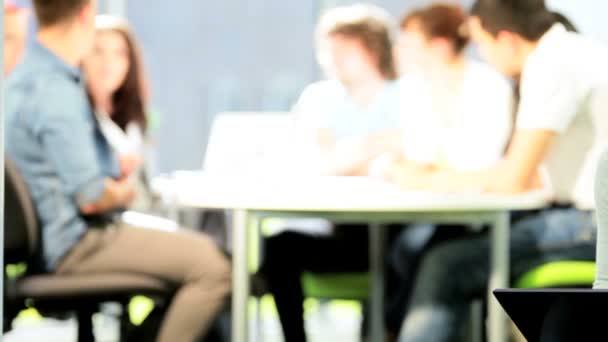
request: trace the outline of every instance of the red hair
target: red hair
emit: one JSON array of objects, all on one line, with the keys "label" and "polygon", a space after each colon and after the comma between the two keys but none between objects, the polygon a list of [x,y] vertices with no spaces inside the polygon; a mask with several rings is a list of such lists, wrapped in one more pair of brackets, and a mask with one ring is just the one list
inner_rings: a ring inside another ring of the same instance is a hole
[{"label": "red hair", "polygon": [[457,5],[440,4],[436,4],[413,12],[403,19],[401,23],[401,28],[404,29],[414,22],[419,24],[423,32],[428,39],[440,38],[447,39],[452,45],[456,53],[462,52],[468,44],[469,38],[466,34],[463,29],[467,16],[463,8]]}]

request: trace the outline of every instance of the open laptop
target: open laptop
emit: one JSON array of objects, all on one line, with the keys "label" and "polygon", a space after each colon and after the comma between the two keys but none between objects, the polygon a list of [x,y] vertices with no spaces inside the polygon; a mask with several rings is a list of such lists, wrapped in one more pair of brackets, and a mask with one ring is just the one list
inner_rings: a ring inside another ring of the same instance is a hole
[{"label": "open laptop", "polygon": [[529,342],[571,342],[594,341],[608,341],[608,291],[604,290],[578,289],[546,289],[536,290],[514,289],[503,289],[492,292],[520,331]]},{"label": "open laptop", "polygon": [[276,112],[229,112],[218,114],[213,123],[202,169],[207,173],[227,175],[257,172],[262,172],[266,169],[270,169],[282,161],[289,152],[290,139],[294,130],[294,120],[292,115],[288,113]]}]

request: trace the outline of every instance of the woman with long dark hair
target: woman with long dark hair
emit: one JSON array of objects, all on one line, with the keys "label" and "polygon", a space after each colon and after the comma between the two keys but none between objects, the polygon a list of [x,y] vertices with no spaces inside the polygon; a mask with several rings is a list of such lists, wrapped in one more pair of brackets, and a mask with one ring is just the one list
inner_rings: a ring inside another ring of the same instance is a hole
[{"label": "woman with long dark hair", "polygon": [[82,65],[87,82],[87,88],[89,97],[98,119],[101,130],[119,158],[123,176],[136,176],[140,185],[138,193],[138,199],[132,207],[147,212],[150,208],[150,203],[146,176],[143,171],[146,136],[148,125],[146,110],[149,95],[140,50],[133,34],[127,22],[119,18],[105,15],[97,17],[95,42],[91,52]]}]

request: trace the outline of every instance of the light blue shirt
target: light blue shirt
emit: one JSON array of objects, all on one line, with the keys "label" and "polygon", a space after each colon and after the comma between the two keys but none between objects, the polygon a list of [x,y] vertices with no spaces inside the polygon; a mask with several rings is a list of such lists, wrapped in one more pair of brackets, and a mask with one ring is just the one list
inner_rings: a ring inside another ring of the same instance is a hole
[{"label": "light blue shirt", "polygon": [[346,89],[340,82],[332,80],[319,82],[311,85],[303,92],[295,108],[296,111],[307,118],[303,119],[308,122],[308,127],[327,129],[331,130],[336,140],[347,138],[361,137],[390,130],[401,129],[401,112],[399,83],[395,81],[388,81],[369,106],[363,107],[355,102]]},{"label": "light blue shirt", "polygon": [[76,245],[87,230],[87,226],[78,209],[81,205],[93,203],[100,198],[104,190],[104,180],[108,177],[118,177],[120,173],[118,163],[98,127],[86,94],[81,73],[78,69],[67,64],[36,41],[29,49],[23,61],[11,74],[6,91],[7,135],[7,153],[24,177],[32,196],[42,231],[42,254],[46,267],[50,270],[55,269],[66,254]]}]

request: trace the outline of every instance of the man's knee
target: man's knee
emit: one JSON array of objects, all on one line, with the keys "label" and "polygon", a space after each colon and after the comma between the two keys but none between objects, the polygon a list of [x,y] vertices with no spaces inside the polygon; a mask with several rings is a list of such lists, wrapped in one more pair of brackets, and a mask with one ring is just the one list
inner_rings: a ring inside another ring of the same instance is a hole
[{"label": "man's knee", "polygon": [[229,292],[231,286],[232,268],[230,260],[210,238],[205,236],[200,239],[200,243],[196,251],[192,251],[192,257],[190,258],[192,265],[190,274],[187,279],[188,282],[195,282],[206,288],[213,288],[223,292]]}]

